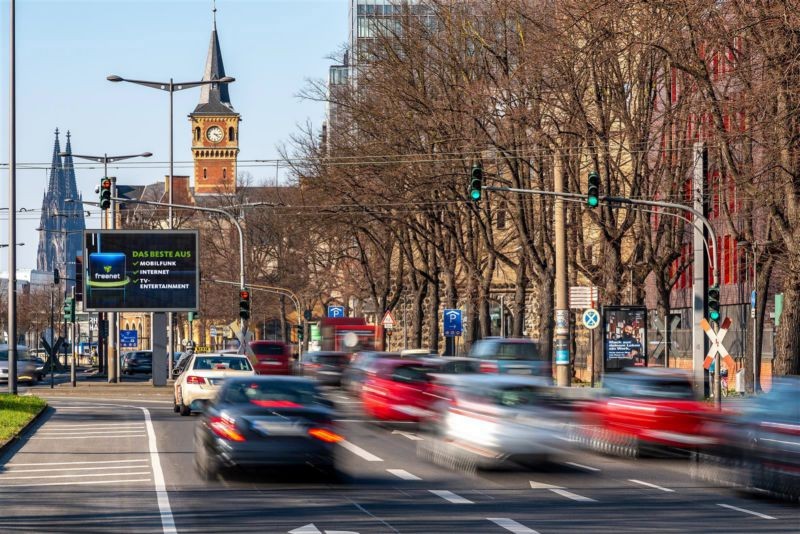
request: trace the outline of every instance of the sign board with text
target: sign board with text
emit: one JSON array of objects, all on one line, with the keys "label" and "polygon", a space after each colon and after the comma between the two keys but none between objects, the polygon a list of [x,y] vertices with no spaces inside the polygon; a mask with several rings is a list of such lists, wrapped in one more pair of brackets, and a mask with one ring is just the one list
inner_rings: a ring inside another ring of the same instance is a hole
[{"label": "sign board with text", "polygon": [[443,328],[444,336],[451,337],[461,336],[463,332],[463,317],[462,310],[458,309],[443,309]]},{"label": "sign board with text", "polygon": [[187,312],[199,309],[199,242],[197,230],[86,230],[84,234],[84,256],[83,269],[85,289],[84,293],[85,309],[91,311]]},{"label": "sign board with text", "polygon": [[605,371],[619,371],[629,367],[642,367],[647,365],[647,309],[643,306],[607,306],[602,308]]},{"label": "sign board with text", "polygon": [[121,347],[134,348],[138,346],[138,330],[119,330],[119,342]]}]

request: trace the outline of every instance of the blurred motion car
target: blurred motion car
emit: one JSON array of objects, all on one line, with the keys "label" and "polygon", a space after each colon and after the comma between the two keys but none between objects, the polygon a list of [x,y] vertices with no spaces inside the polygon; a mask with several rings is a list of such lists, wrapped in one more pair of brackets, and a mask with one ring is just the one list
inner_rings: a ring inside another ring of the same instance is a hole
[{"label": "blurred motion car", "polygon": [[213,398],[227,378],[238,376],[253,376],[255,372],[247,356],[235,354],[214,354],[207,353],[193,355],[187,364],[185,370],[176,380],[174,386],[174,411],[186,417],[199,408],[199,402]]},{"label": "blurred motion car", "polygon": [[152,351],[147,350],[145,351],[133,351],[124,353],[121,358],[121,372],[124,374],[132,375],[136,373],[152,373]]},{"label": "blurred motion car", "polygon": [[481,372],[492,373],[526,375],[542,377],[552,379],[552,366],[550,356],[541,351],[538,341],[525,338],[486,338],[473,343],[468,357],[479,359]]},{"label": "blurred motion car", "polygon": [[477,467],[490,468],[506,464],[517,464],[530,465],[540,463],[564,449],[567,441],[567,424],[568,416],[556,390],[546,379],[520,376],[479,374],[452,377],[452,400],[446,408],[438,425],[434,430],[434,438],[439,440],[439,445],[448,446],[447,455],[451,457],[466,457]]},{"label": "blurred motion car", "polygon": [[704,433],[704,427],[713,413],[712,407],[697,398],[693,388],[691,375],[688,371],[653,368],[631,368],[618,373],[608,373],[603,380],[604,391],[599,399],[581,404],[579,419],[579,428],[584,439],[597,445],[606,452],[618,452],[624,455],[637,456],[643,446],[654,447],[674,447],[692,449],[707,447],[714,443],[714,439]]},{"label": "blurred motion car", "polygon": [[337,476],[335,445],[343,439],[337,432],[333,419],[332,403],[323,398],[312,380],[299,377],[253,376],[227,379],[214,400],[206,405],[196,430],[194,444],[196,469],[203,479],[210,480],[215,479],[222,469],[231,467],[302,466],[310,464],[328,476]]},{"label": "blurred motion car", "polygon": [[366,372],[366,377],[361,390],[361,398],[364,411],[373,417],[385,421],[404,421],[417,422],[431,416],[431,406],[435,399],[432,395],[432,380],[430,375],[433,367],[420,360],[400,359],[380,359],[373,362]]},{"label": "blurred motion car", "polygon": [[[33,384],[41,378],[37,370],[38,362],[29,356],[27,347],[23,345],[18,345],[16,352],[16,375],[18,381],[24,381]],[[0,382],[8,382],[9,360],[9,348],[7,344],[0,344]]]},{"label": "blurred motion car", "polygon": [[776,496],[800,501],[800,376],[773,377],[770,391],[744,402],[735,412],[729,411],[708,424],[706,433],[716,440],[716,447],[694,458],[705,464],[698,467],[707,472],[711,469],[712,478],[716,482],[770,493]]},{"label": "blurred motion car", "polygon": [[356,395],[360,394],[367,370],[375,361],[383,359],[398,359],[400,354],[389,352],[365,351],[355,353],[348,367],[343,371],[341,383],[342,387],[351,393]]},{"label": "blurred motion car", "polygon": [[271,375],[288,375],[292,374],[292,353],[290,345],[281,341],[265,340],[259,340],[250,342],[250,347],[256,359],[255,368],[256,374]]},{"label": "blurred motion car", "polygon": [[333,386],[340,386],[342,381],[342,375],[349,363],[349,354],[344,352],[320,351],[305,353],[301,359],[299,369],[299,374],[314,379],[317,384]]}]

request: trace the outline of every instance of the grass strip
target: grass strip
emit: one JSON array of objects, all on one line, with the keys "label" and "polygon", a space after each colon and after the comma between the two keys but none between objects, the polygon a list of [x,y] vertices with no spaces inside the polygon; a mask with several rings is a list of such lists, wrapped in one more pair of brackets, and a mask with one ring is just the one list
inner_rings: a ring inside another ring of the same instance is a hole
[{"label": "grass strip", "polygon": [[13,437],[46,406],[45,400],[34,396],[18,396],[6,394],[0,394],[0,445]]}]

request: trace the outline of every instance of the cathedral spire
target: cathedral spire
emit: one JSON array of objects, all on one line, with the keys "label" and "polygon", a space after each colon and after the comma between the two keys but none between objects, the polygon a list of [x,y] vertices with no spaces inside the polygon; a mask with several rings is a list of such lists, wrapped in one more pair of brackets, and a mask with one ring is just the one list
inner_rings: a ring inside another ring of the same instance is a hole
[{"label": "cathedral spire", "polygon": [[[230,100],[228,84],[208,84],[201,87],[200,100],[193,113],[212,113],[216,114],[223,113],[232,114],[234,110]],[[216,23],[216,8],[215,3],[212,10],[213,16],[213,24],[210,42],[203,76],[202,80],[218,80],[226,76],[221,52]]]},{"label": "cathedral spire", "polygon": [[62,161],[59,155],[60,151],[59,131],[56,127],[55,133],[55,137],[48,187],[48,192],[53,193],[58,190],[61,182],[62,174]]},{"label": "cathedral spire", "polygon": [[63,159],[63,164],[65,185],[66,193],[65,198],[76,198],[78,194],[78,190],[76,180],[73,164],[71,142],[71,135],[69,131],[66,132],[66,144],[65,151],[67,155]]}]

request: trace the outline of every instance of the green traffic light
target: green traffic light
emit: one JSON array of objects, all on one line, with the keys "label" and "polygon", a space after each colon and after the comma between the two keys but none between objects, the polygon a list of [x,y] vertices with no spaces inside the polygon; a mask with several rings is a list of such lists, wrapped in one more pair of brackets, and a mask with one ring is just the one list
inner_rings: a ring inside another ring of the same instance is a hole
[{"label": "green traffic light", "polygon": [[472,189],[470,192],[471,199],[475,201],[480,200],[481,198],[481,191],[478,189]]},{"label": "green traffic light", "polygon": [[710,310],[709,316],[712,321],[718,321],[720,318],[720,314],[718,311],[712,310],[711,312]]},{"label": "green traffic light", "polygon": [[596,207],[598,205],[599,201],[597,197],[592,196],[588,197],[587,202],[588,206],[592,207]]}]

